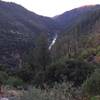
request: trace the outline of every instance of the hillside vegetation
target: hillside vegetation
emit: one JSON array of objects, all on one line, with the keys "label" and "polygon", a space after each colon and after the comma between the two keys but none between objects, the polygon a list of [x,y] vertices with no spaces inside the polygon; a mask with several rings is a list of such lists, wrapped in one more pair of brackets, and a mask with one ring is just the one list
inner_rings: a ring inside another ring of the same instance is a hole
[{"label": "hillside vegetation", "polygon": [[[99,100],[100,96],[100,38],[100,5],[88,6],[80,7],[64,13],[62,15],[56,16],[52,18],[41,16],[29,11],[21,6],[14,3],[11,3],[0,1],[0,87],[4,86],[5,87],[9,87],[10,89],[14,88],[14,92],[19,91],[23,94],[16,99],[19,100]],[[57,39],[51,49],[48,48],[56,34],[57,35]],[[5,95],[6,93],[0,88],[0,95]],[[17,95],[13,94],[15,97]]]}]

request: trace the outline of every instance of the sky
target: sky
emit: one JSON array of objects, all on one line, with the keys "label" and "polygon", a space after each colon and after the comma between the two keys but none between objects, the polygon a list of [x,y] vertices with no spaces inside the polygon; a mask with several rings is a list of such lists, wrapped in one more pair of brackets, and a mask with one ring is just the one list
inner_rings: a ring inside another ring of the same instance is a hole
[{"label": "sky", "polygon": [[58,15],[66,11],[79,7],[86,5],[89,5],[100,4],[100,0],[2,0],[5,1],[14,2],[21,5],[29,10],[34,12],[40,15],[42,15],[52,17],[56,15]]}]

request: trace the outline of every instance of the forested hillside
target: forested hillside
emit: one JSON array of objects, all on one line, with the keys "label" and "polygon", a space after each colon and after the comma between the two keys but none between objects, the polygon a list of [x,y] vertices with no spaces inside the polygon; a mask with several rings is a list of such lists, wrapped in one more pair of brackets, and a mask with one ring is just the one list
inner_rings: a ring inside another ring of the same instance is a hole
[{"label": "forested hillside", "polygon": [[39,36],[42,32],[43,33],[48,36],[48,41],[51,41],[53,37],[54,36],[56,31],[58,31],[58,25],[53,19],[46,17],[40,16],[34,13],[27,10],[21,6],[14,3],[11,3],[0,1],[0,63],[3,64],[8,64],[10,66],[20,66],[17,64],[21,61],[18,60],[21,59],[23,53],[27,51],[27,49],[32,48],[34,47],[34,43],[35,37]]},{"label": "forested hillside", "polygon": [[0,86],[7,86],[15,88],[21,92],[24,91],[19,100],[68,100],[99,100],[93,98],[99,98],[100,92],[100,27],[99,29],[100,23],[100,5],[85,6],[68,11],[58,16],[52,18],[41,16],[29,11],[21,6],[14,3],[0,1]]},{"label": "forested hillside", "polygon": [[[85,50],[93,47],[92,45],[93,45],[97,44],[96,45],[95,47],[100,44],[98,37],[100,33],[100,27],[99,29],[100,21],[100,6],[98,5],[94,6],[89,6],[78,8],[75,9],[68,12],[66,12],[62,15],[61,15],[54,19],[60,22],[60,20],[61,20],[65,21],[63,22],[64,26],[63,25],[64,29],[63,32],[60,34],[58,39],[54,47],[54,51],[56,48],[57,50],[59,49],[57,56],[61,57],[66,56],[70,56],[70,57],[75,55],[75,56],[79,54],[79,56],[81,52]],[[90,42],[89,44],[90,38],[92,42],[93,43],[91,46]],[[95,40],[92,40],[91,38],[93,38],[93,36]],[[94,44],[93,41],[96,41]],[[68,21],[67,19],[68,16]],[[68,24],[69,23],[71,24]]]}]

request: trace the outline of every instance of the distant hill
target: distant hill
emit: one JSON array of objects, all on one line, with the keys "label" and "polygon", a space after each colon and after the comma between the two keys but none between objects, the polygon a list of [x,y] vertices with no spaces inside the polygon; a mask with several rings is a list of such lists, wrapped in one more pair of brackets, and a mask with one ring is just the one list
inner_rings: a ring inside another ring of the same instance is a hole
[{"label": "distant hill", "polygon": [[[99,33],[100,35],[100,27],[99,29],[100,23],[100,5],[93,5],[91,6],[86,6],[74,9],[70,11],[68,11],[58,16],[54,17],[54,18],[57,22],[61,24],[62,30],[58,37],[58,40],[57,40],[55,45],[53,49],[54,50],[59,50],[56,56],[58,57],[59,54],[59,57],[68,56],[72,56],[77,54],[88,48],[87,45],[88,42],[89,38],[97,36]],[[100,40],[97,41],[99,41],[98,44],[100,44]],[[92,45],[90,44],[88,44],[88,45]],[[95,46],[95,43],[94,44]]]},{"label": "distant hill", "polygon": [[[95,13],[98,11],[99,14],[100,6],[100,5],[86,5],[88,6],[84,6],[77,8],[73,9],[69,11],[65,12],[62,14],[58,16],[55,16],[53,19],[57,21],[59,23],[61,23],[59,24],[63,27],[62,28],[67,30],[69,28],[75,25],[80,22],[81,24],[81,21],[87,21],[87,18],[95,16]],[[92,24],[92,21],[91,22]]]},{"label": "distant hill", "polygon": [[[49,38],[52,38],[55,33],[58,29],[58,24],[52,19],[48,17],[41,16],[29,11],[23,7],[14,3],[12,3],[0,1],[0,63],[4,63],[5,64],[6,62],[10,64],[11,65],[15,66],[16,65],[16,59],[18,58],[14,57],[20,55],[20,53],[24,52],[26,49],[34,46],[34,41],[35,37],[39,35],[40,33],[44,33],[44,34],[48,35]],[[14,63],[15,65],[13,65]]]}]

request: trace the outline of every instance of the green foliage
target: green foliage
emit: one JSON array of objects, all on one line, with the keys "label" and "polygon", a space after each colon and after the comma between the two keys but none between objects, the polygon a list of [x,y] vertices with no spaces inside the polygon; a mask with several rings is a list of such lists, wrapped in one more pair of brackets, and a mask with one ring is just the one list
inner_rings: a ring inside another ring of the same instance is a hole
[{"label": "green foliage", "polygon": [[96,49],[94,48],[88,48],[86,49],[85,49],[80,53],[78,58],[80,59],[84,59],[83,60],[88,58],[89,57],[94,54],[96,55]]},{"label": "green foliage", "polygon": [[27,51],[27,55],[24,55],[24,56],[23,60],[24,58],[22,69],[21,67],[17,73],[16,73],[18,77],[19,77],[25,81],[25,82],[29,83],[33,82],[31,83],[35,83],[38,84],[43,83],[44,77],[43,79],[47,65],[49,65],[51,61],[50,55],[50,51],[48,49],[48,39],[47,35],[41,33],[40,35],[36,37],[35,44],[34,48],[30,48],[28,52]]},{"label": "green foliage", "polygon": [[40,67],[38,70],[41,69],[42,70],[46,70],[46,66],[50,63],[50,53],[48,49],[48,38],[46,34],[39,34],[41,35],[36,38],[37,39],[35,44],[35,48],[34,52],[35,52],[34,58],[36,62]]},{"label": "green foliage", "polygon": [[15,77],[9,77],[9,78],[6,82],[7,85],[14,87],[16,87],[24,85],[24,83],[22,79]]},{"label": "green foliage", "polygon": [[38,71],[35,75],[34,80],[33,78],[32,82],[35,86],[39,86],[43,87],[43,85],[45,82],[45,76],[46,78],[45,73],[44,71]]},{"label": "green foliage", "polygon": [[[52,88],[55,83],[55,82],[60,83],[64,81],[68,82],[73,82],[73,85],[77,87],[82,85],[84,81],[86,81],[83,86],[86,91],[86,93],[93,94],[99,94],[100,92],[100,78],[99,80],[100,74],[99,76],[100,71],[98,72],[97,70],[93,73],[95,66],[89,63],[83,61],[87,61],[93,63],[94,56],[100,56],[100,35],[98,35],[99,31],[100,15],[100,7],[96,6],[91,7],[87,7],[76,10],[76,9],[71,11],[71,13],[65,13],[59,17],[58,15],[57,19],[61,18],[61,21],[56,23],[56,18],[53,20],[50,18],[39,16],[30,12],[29,12],[22,7],[15,4],[9,4],[1,1],[0,12],[0,52],[1,57],[0,60],[1,63],[5,63],[10,66],[9,68],[5,66],[0,65],[0,83],[4,84],[6,83],[7,84],[15,87],[23,85],[25,81],[26,82],[33,85],[40,86],[45,84],[51,86]],[[30,98],[25,97],[26,100],[26,98],[32,100],[34,95],[34,99],[43,100],[55,100],[55,99],[59,100],[59,96],[65,94],[67,90],[70,94],[70,92],[66,87],[58,86],[58,83],[51,91],[55,94],[52,96],[51,96],[49,92],[47,97],[43,94],[40,92],[45,92],[40,89],[35,88],[28,94]],[[51,51],[48,50],[49,44],[51,41],[50,39],[55,35],[50,33],[55,33],[55,30],[58,34],[60,32],[64,32],[58,36],[57,40]],[[56,99],[55,95],[58,95],[59,94],[60,94]],[[66,99],[68,99],[69,96],[66,96]],[[48,38],[47,34],[49,33],[49,38]],[[69,88],[73,89],[73,87],[67,87]],[[90,77],[91,73],[93,75]],[[64,58],[66,57],[67,59]],[[7,75],[9,74],[10,76]],[[86,78],[89,77],[88,79]]]},{"label": "green foliage", "polygon": [[92,99],[90,100],[100,100],[100,96],[94,96],[90,98]]},{"label": "green foliage", "polygon": [[5,84],[7,79],[8,79],[8,74],[5,72],[0,71],[0,84]]},{"label": "green foliage", "polygon": [[90,76],[93,71],[94,71],[94,67],[93,65],[82,61],[76,60],[59,60],[61,61],[57,61],[57,62],[52,64],[47,68],[45,78],[46,76],[46,81],[48,84],[52,84],[54,82],[62,82],[63,80],[67,81],[71,81],[73,82],[75,86],[79,86],[80,85],[86,80],[88,76]]},{"label": "green foliage", "polygon": [[17,71],[16,72],[16,76],[22,79],[23,81],[24,79],[24,82],[30,83],[31,81],[31,79],[32,81],[35,73],[35,71],[31,68],[33,67],[35,67],[28,64],[24,64],[22,68],[21,68]]},{"label": "green foliage", "polygon": [[100,56],[100,46],[98,46],[97,49],[97,56]]},{"label": "green foliage", "polygon": [[93,95],[99,95],[100,93],[100,69],[96,69],[94,73],[92,74],[90,78],[89,77],[83,85],[83,90],[86,94]]}]

